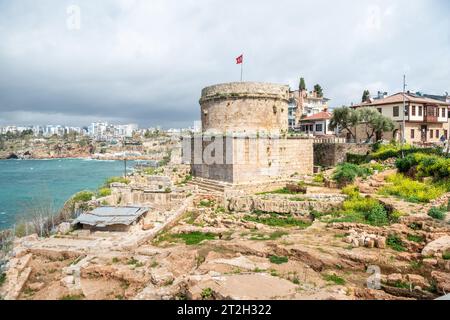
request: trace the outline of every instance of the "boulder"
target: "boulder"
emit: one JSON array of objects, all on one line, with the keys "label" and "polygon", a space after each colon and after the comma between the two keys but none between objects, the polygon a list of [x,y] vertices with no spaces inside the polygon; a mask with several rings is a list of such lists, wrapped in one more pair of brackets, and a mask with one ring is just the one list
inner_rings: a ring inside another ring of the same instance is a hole
[{"label": "boulder", "polygon": [[450,273],[446,272],[442,272],[434,271],[431,274],[432,279],[436,282],[436,287],[439,293],[446,294],[446,293],[450,292]]},{"label": "boulder", "polygon": [[387,283],[390,285],[394,285],[399,282],[402,282],[403,280],[402,274],[396,273],[395,274],[391,274],[387,276]]},{"label": "boulder", "polygon": [[287,184],[286,187],[288,191],[295,193],[306,194],[307,190],[307,187],[295,184]]},{"label": "boulder", "polygon": [[32,283],[28,284],[28,288],[34,291],[38,291],[42,289],[44,287],[44,283],[40,282],[34,282],[36,283]]},{"label": "boulder", "polygon": [[429,243],[424,247],[422,251],[422,255],[428,257],[434,256],[438,253],[442,253],[450,250],[450,236],[443,236]]},{"label": "boulder", "polygon": [[410,284],[411,282],[414,286],[418,286],[421,288],[426,288],[430,286],[430,285],[426,279],[422,276],[415,274],[408,274],[406,275],[406,279]]},{"label": "boulder", "polygon": [[159,286],[165,286],[171,284],[174,280],[174,275],[170,271],[165,268],[156,268],[151,270],[151,281],[154,285]]},{"label": "boulder", "polygon": [[62,222],[64,223],[60,223],[57,228],[57,232],[61,234],[65,234],[71,231],[71,224],[68,222]]},{"label": "boulder", "polygon": [[438,264],[438,260],[436,259],[429,258],[427,259],[423,259],[423,265],[430,268],[434,267]]}]

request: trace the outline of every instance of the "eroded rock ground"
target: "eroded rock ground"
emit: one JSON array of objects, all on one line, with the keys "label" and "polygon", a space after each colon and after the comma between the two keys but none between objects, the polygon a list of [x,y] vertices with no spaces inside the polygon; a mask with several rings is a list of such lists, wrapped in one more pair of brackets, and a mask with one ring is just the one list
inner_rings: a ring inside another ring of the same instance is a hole
[{"label": "eroded rock ground", "polygon": [[[435,220],[426,215],[426,206],[411,205],[393,198],[383,199],[401,207],[406,215],[396,224],[380,227],[351,223],[325,223],[317,220],[293,226],[276,223],[259,223],[247,218],[248,212],[229,212],[220,194],[198,192],[194,197],[193,203],[176,223],[151,240],[134,247],[118,246],[118,240],[79,239],[75,247],[60,239],[39,240],[30,236],[15,243],[15,258],[11,260],[6,282],[2,289],[5,298],[30,299],[433,299],[450,291],[450,261],[446,255],[450,247],[450,227],[448,223]],[[361,184],[361,188],[372,192],[383,183],[383,179],[376,176]],[[387,244],[388,234],[396,234],[402,241],[402,251],[397,251]],[[66,247],[51,245],[50,241],[65,243]]]}]

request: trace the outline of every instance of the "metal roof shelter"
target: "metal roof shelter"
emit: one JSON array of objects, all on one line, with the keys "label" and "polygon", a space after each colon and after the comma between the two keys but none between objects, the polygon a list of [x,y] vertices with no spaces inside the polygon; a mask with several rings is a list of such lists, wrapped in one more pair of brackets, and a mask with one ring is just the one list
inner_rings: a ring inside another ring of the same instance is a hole
[{"label": "metal roof shelter", "polygon": [[74,220],[73,225],[78,223],[102,228],[113,225],[123,225],[128,226],[135,222],[139,217],[148,212],[149,208],[145,207],[100,207],[86,213],[82,213],[78,218]]}]

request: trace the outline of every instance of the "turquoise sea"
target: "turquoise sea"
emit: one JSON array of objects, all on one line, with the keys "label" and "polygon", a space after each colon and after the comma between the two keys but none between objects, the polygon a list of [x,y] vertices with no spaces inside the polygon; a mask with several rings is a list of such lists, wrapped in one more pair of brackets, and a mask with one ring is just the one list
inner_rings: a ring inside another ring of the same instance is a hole
[{"label": "turquoise sea", "polygon": [[[82,190],[96,190],[108,177],[122,175],[124,171],[124,161],[104,161],[85,159],[52,159],[50,160],[0,160],[0,230],[10,227],[19,220],[21,216],[26,216],[30,207],[51,204],[54,209],[61,208],[67,199],[75,193]],[[132,161],[127,161],[129,173],[134,165]]]}]

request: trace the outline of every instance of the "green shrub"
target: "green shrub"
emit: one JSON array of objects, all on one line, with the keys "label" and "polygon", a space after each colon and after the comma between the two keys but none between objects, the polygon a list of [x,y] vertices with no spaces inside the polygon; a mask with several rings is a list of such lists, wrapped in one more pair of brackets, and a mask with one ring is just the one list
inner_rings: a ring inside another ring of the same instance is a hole
[{"label": "green shrub", "polygon": [[348,163],[344,163],[338,165],[333,175],[332,179],[342,185],[348,184],[353,182],[356,177],[366,177],[372,173],[370,169],[359,166],[354,164]]},{"label": "green shrub", "polygon": [[360,197],[359,189],[357,186],[353,185],[348,185],[342,189],[342,193],[346,195],[350,198],[356,198]]},{"label": "green shrub", "polygon": [[130,180],[126,178],[122,177],[109,177],[105,182],[105,186],[109,187],[112,183],[118,183],[129,184],[130,182]]},{"label": "green shrub", "polygon": [[366,217],[367,220],[371,225],[378,226],[388,225],[389,223],[387,212],[384,207],[380,204],[378,204],[378,205],[372,208],[368,213]]},{"label": "green shrub", "polygon": [[214,201],[205,199],[203,199],[199,202],[199,206],[204,207],[212,207],[214,205]]},{"label": "green shrub", "polygon": [[410,242],[411,241],[415,242],[420,243],[424,242],[424,237],[422,236],[409,234],[408,236],[407,234],[407,238]]},{"label": "green shrub", "polygon": [[446,209],[443,208],[433,207],[429,209],[428,214],[431,217],[435,219],[442,220],[444,220],[447,214]]},{"label": "green shrub", "polygon": [[110,196],[111,194],[111,189],[109,188],[102,188],[98,190],[98,195],[99,197],[103,197]]},{"label": "green shrub", "polygon": [[322,174],[324,173],[318,173],[320,174],[316,174],[313,179],[313,182],[320,183],[324,183],[325,179],[324,175]]},{"label": "green shrub", "polygon": [[[254,211],[256,212],[252,212],[257,216],[250,215],[244,216],[244,220],[263,224],[274,227],[291,227],[306,228],[310,226],[312,222],[307,222],[295,218],[291,215],[285,215],[274,213],[270,213]],[[269,215],[263,217],[262,215]]]},{"label": "green shrub", "polygon": [[271,255],[270,257],[269,255],[269,260],[271,263],[278,264],[283,264],[288,262],[288,257],[282,256]]},{"label": "green shrub", "polygon": [[380,189],[379,193],[383,195],[391,195],[399,197],[411,202],[420,202],[427,203],[434,199],[439,197],[444,194],[446,190],[445,187],[429,184],[431,183],[424,183],[417,181],[411,179],[406,177],[401,174],[396,174],[388,177],[387,181],[393,184],[384,187]]},{"label": "green shrub", "polygon": [[94,197],[94,193],[89,191],[81,191],[74,195],[72,199],[75,202],[86,202],[90,201]]},{"label": "green shrub", "polygon": [[414,154],[410,154],[403,158],[398,158],[395,163],[395,165],[399,172],[403,173],[407,173],[412,167],[417,165],[418,163]]},{"label": "green shrub", "polygon": [[450,260],[450,251],[446,251],[448,252],[444,252],[442,255],[442,258],[445,260]]},{"label": "green shrub", "polygon": [[201,293],[201,296],[202,300],[207,300],[212,298],[213,294],[213,290],[210,288],[204,288]]},{"label": "green shrub", "polygon": [[185,244],[188,245],[195,245],[205,240],[213,240],[215,239],[215,235],[211,233],[196,232],[193,232],[189,233],[185,233],[174,235],[175,238],[179,238],[183,240],[184,240]]},{"label": "green shrub", "polygon": [[369,155],[364,155],[347,153],[346,156],[346,162],[358,165],[370,162],[371,158]]},{"label": "green shrub", "polygon": [[387,245],[393,249],[393,250],[401,252],[406,251],[406,250],[400,237],[394,234],[390,234],[387,239]]},{"label": "green shrub", "polygon": [[324,278],[326,281],[333,282],[338,285],[343,285],[347,282],[342,278],[340,277],[335,274],[330,274],[332,275],[325,275]]},{"label": "green shrub", "polygon": [[6,279],[6,274],[2,272],[0,274],[0,287],[5,283]]}]

